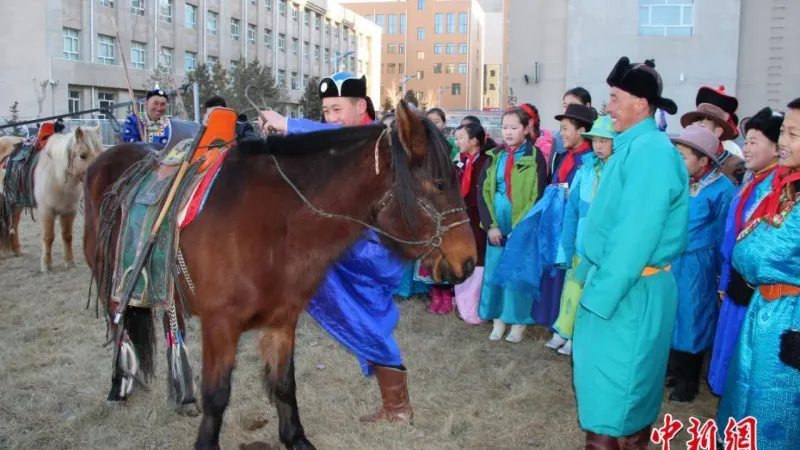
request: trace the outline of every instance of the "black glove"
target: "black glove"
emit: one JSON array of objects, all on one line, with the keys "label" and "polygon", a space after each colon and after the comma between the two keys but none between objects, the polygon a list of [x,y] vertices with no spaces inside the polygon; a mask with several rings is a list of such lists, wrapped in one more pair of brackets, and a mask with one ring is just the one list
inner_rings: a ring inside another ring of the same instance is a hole
[{"label": "black glove", "polygon": [[779,357],[783,363],[800,371],[800,330],[786,330],[781,336],[781,341]]},{"label": "black glove", "polygon": [[749,285],[738,271],[731,269],[730,280],[727,287],[726,293],[731,299],[735,303],[742,306],[748,306],[752,298],[755,289]]}]

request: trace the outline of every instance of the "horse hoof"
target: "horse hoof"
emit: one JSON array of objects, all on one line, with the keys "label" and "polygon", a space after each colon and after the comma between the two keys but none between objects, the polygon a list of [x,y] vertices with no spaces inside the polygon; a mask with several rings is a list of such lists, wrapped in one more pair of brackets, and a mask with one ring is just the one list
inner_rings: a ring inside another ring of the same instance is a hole
[{"label": "horse hoof", "polygon": [[186,417],[197,417],[200,415],[200,411],[194,403],[187,404],[177,405],[174,411],[179,415]]},{"label": "horse hoof", "polygon": [[312,444],[304,436],[296,442],[290,445],[287,445],[287,450],[316,450],[316,447]]},{"label": "horse hoof", "polygon": [[76,267],[74,261],[68,261],[64,263],[64,268],[69,269]]}]

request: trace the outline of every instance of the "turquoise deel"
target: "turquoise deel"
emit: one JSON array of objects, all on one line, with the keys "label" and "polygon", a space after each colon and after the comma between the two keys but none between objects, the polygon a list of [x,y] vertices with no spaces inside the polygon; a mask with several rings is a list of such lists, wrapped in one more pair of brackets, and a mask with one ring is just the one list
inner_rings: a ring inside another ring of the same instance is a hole
[{"label": "turquoise deel", "polygon": [[[767,302],[756,288],[742,325],[740,336],[729,366],[723,394],[719,405],[718,420],[720,437],[724,439],[724,426],[732,416],[736,422],[751,415],[757,419],[757,445],[759,450],[800,449],[800,371],[784,364],[779,358],[781,334],[790,329],[800,330],[800,296],[788,296]],[[748,283],[754,286],[770,285],[779,283],[800,286],[800,207],[796,201],[795,206],[781,226],[776,227],[762,222],[753,232],[738,241],[734,248],[732,259],[733,265]]]},{"label": "turquoise deel", "polygon": [[717,281],[721,271],[721,260],[719,251],[724,234],[725,222],[729,205],[736,189],[732,182],[721,172],[713,170],[697,183],[701,188],[695,193],[690,193],[689,208],[688,245],[684,252],[673,262],[671,271],[676,279],[678,290],[678,306],[675,326],[672,337],[672,349],[697,354],[710,349],[713,344],[718,314],[718,306]]},{"label": "turquoise deel", "polygon": [[[530,314],[531,298],[513,289],[499,287],[484,283],[482,289],[478,312],[480,318],[486,320],[499,319],[507,324],[528,325],[533,324]],[[508,236],[512,231],[512,202],[508,200],[506,183],[504,176],[504,170],[509,154],[506,150],[499,155],[496,165],[496,189],[494,195],[494,218],[503,235]],[[488,244],[486,250],[484,272],[484,279],[491,279],[502,257],[504,248]],[[513,153],[516,162],[522,157],[526,146],[522,146]]]},{"label": "turquoise deel", "polygon": [[659,131],[653,117],[640,122],[614,139],[614,155],[605,167],[587,217],[584,232],[585,259],[589,267],[576,319],[573,346],[574,379],[580,425],[587,431],[618,437],[630,435],[654,423],[658,417],[663,395],[667,361],[676,312],[677,292],[674,276],[664,271],[645,277],[640,276],[646,267],[666,268],[687,246],[688,216],[688,177],[682,157],[665,134]]}]

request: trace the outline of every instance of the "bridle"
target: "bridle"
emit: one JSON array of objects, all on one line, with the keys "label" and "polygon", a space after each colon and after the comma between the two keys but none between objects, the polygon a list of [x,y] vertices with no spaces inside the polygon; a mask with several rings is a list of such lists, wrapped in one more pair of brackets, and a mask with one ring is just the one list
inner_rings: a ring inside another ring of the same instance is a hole
[{"label": "bridle", "polygon": [[[464,219],[448,224],[444,223],[448,216],[466,212],[466,207],[455,208],[444,211],[439,211],[424,198],[417,198],[417,202],[435,224],[434,234],[429,238],[421,240],[409,240],[397,237],[379,228],[359,219],[345,215],[327,212],[316,207],[287,176],[282,169],[275,155],[270,154],[279,175],[311,211],[323,218],[344,220],[358,224],[384,237],[402,245],[415,246],[430,246],[427,252],[418,259],[425,260],[434,250],[442,254],[441,246],[446,233],[460,226],[469,224],[469,219]],[[385,208],[395,195],[396,188],[394,183],[376,205],[373,211],[376,217]],[[377,150],[380,143],[386,134],[387,128],[376,141],[376,168],[377,166]]]}]

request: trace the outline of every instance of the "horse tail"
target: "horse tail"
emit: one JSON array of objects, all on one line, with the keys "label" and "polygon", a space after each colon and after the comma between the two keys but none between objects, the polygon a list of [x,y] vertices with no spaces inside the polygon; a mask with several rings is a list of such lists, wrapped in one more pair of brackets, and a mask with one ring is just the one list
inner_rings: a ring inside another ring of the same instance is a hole
[{"label": "horse tail", "polygon": [[123,324],[124,329],[136,353],[139,365],[139,369],[143,375],[145,381],[150,380],[154,376],[155,361],[156,329],[152,310],[148,308],[129,307],[124,315]]},{"label": "horse tail", "polygon": [[0,193],[0,255],[12,251],[13,214],[13,209],[8,205],[6,203],[3,193]]}]

